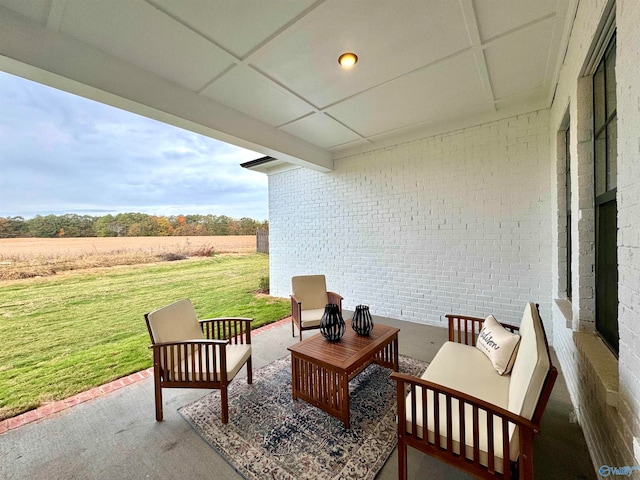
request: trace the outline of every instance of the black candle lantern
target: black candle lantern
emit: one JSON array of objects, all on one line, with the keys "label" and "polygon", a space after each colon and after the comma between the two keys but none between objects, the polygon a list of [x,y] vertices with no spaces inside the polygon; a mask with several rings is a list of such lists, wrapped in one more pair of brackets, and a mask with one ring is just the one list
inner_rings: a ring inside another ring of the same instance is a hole
[{"label": "black candle lantern", "polygon": [[369,311],[369,307],[365,305],[357,305],[352,319],[352,328],[357,334],[365,336],[370,334],[370,333],[373,328],[373,321],[371,315]]},{"label": "black candle lantern", "polygon": [[327,304],[320,323],[320,329],[323,336],[330,341],[338,341],[343,335],[345,331],[346,325],[343,319],[339,308],[337,304]]}]

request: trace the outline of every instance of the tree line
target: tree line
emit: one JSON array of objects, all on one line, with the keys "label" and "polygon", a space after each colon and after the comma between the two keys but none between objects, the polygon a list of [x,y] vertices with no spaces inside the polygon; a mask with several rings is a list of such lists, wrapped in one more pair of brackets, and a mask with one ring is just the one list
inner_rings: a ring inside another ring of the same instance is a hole
[{"label": "tree line", "polygon": [[116,237],[139,236],[214,236],[237,235],[254,235],[257,229],[268,229],[268,221],[261,222],[248,218],[235,219],[227,216],[201,215],[158,216],[139,213],[120,213],[116,215],[94,216],[73,214],[37,216],[28,220],[20,216],[8,217],[0,217],[0,238],[23,238],[27,237],[48,238],[75,237]]}]

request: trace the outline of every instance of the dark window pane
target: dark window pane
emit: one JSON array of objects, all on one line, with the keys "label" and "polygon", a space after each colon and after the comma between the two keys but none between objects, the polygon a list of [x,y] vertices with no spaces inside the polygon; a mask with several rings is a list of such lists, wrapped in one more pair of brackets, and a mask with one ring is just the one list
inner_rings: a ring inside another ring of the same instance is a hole
[{"label": "dark window pane", "polygon": [[569,215],[571,212],[571,168],[570,145],[570,129],[567,129],[565,136],[565,158],[566,166],[565,170],[566,188],[566,198],[567,196],[566,204],[566,208]]},{"label": "dark window pane", "polygon": [[596,139],[595,144],[595,183],[596,197],[605,193],[607,184],[606,179],[607,167],[606,156],[607,152],[606,137],[606,131],[602,131]]},{"label": "dark window pane", "polygon": [[616,81],[615,72],[616,50],[615,43],[609,52],[608,52],[605,60],[606,82],[606,104],[607,116],[611,116],[616,110]]},{"label": "dark window pane", "polygon": [[610,122],[607,127],[607,190],[611,190],[617,187],[617,117],[614,117]]},{"label": "dark window pane", "polygon": [[594,115],[596,132],[602,128],[606,121],[605,102],[605,87],[604,62],[602,62],[598,68],[593,80],[594,96]]}]

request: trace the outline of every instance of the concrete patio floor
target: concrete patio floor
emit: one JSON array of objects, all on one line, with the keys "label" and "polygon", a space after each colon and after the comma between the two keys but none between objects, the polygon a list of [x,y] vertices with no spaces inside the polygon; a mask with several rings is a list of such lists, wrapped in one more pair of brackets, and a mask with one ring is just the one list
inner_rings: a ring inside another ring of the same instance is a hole
[{"label": "concrete patio floor", "polygon": [[[10,430],[0,435],[0,478],[8,480],[29,479],[65,480],[78,479],[238,479],[242,478],[177,414],[177,408],[205,395],[209,391],[186,389],[164,389],[164,422],[156,422],[154,417],[153,378],[146,378],[120,389],[39,420]],[[569,422],[572,408],[561,371],[542,421],[542,433],[535,439],[535,479],[597,479],[579,424]],[[400,328],[399,341],[400,353],[428,361],[447,338],[446,329],[374,316],[374,321]],[[287,347],[299,339],[291,337],[291,323],[282,323],[253,332],[253,364],[255,370],[287,354]],[[430,457],[409,448],[409,479],[461,479],[470,477]],[[397,455],[394,451],[377,478],[383,480],[397,479]],[[245,368],[235,381],[244,382]],[[305,332],[303,339],[314,333]]]}]

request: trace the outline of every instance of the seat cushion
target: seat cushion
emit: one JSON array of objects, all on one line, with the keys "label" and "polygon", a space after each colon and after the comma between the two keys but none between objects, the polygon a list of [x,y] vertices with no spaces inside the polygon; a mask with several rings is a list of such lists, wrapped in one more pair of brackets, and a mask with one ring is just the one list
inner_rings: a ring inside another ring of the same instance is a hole
[{"label": "seat cushion", "polygon": [[527,303],[520,326],[520,333],[521,337],[518,354],[512,370],[509,392],[508,410],[530,420],[532,418],[546,378],[551,366],[543,325],[536,306],[532,303]]},{"label": "seat cushion", "polygon": [[480,351],[476,348],[454,342],[446,342],[440,349],[421,378],[468,394],[485,400],[490,403],[497,405],[507,409],[510,375],[498,375],[489,359]]},{"label": "seat cushion", "polygon": [[183,299],[149,313],[148,312],[147,317],[153,338],[153,343],[160,343],[189,340],[200,339],[204,338],[198,319],[190,299]]},{"label": "seat cushion", "polygon": [[298,276],[292,277],[292,294],[301,304],[302,310],[324,309],[328,301],[325,275],[307,275],[305,276]]},{"label": "seat cushion", "polygon": [[[482,352],[473,347],[453,342],[445,342],[421,378],[477,397],[504,408],[507,406],[510,375],[498,375],[490,361]],[[479,456],[480,463],[486,466],[488,462],[488,438],[486,426],[487,421],[485,411],[479,411]],[[500,418],[494,417],[494,458],[496,471],[502,472],[503,447],[502,442],[502,427]],[[473,409],[468,404],[465,408],[465,453],[468,458],[473,458]],[[446,422],[446,404],[444,395],[440,395],[439,408],[439,439],[441,447],[446,448],[447,429]],[[434,394],[430,391],[427,398],[428,440],[435,443]],[[460,424],[456,413],[452,417],[452,440],[454,452],[460,454]],[[416,411],[417,436],[424,439],[424,426],[423,413],[420,407]],[[410,433],[412,424],[411,401],[411,393],[406,399],[406,428]],[[455,398],[452,402],[452,412],[459,412],[459,403]],[[422,392],[418,389],[416,393],[417,406],[422,404]]]},{"label": "seat cushion", "polygon": [[[213,372],[213,355],[206,356],[204,348],[197,350],[195,358],[190,355],[178,365],[174,367],[173,372],[176,380],[189,381],[202,381],[213,380],[207,377],[206,372],[207,357],[209,361],[209,371]],[[251,345],[243,344],[230,344],[226,346],[226,362],[227,380],[232,380],[242,367],[251,356]],[[216,352],[216,372],[220,374],[220,353],[221,349],[218,347],[209,346],[208,349],[215,348]]]},{"label": "seat cushion", "polygon": [[306,328],[319,327],[322,317],[324,313],[324,308],[317,308],[319,309],[303,310],[301,312],[301,327]]}]

